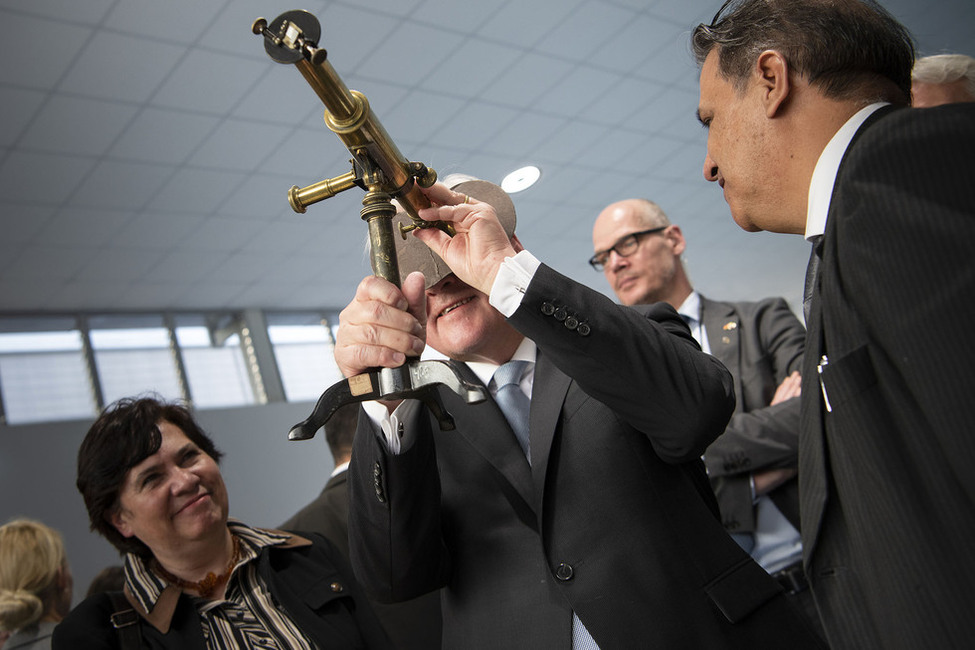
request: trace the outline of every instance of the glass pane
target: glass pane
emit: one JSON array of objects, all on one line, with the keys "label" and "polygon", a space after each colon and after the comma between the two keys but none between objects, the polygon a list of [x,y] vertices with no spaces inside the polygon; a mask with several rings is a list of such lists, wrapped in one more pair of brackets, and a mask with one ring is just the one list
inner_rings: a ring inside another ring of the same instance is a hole
[{"label": "glass pane", "polygon": [[96,409],[83,357],[80,331],[73,331],[0,333],[0,386],[2,390],[7,424],[13,424],[93,417]]},{"label": "glass pane", "polygon": [[333,358],[333,339],[327,323],[317,314],[268,314],[268,334],[276,359],[287,401],[315,401],[329,387],[342,378]]},{"label": "glass pane", "polygon": [[[91,320],[90,340],[106,406],[122,398],[152,393],[167,401],[175,401],[182,397],[174,358],[169,348],[168,330],[160,325],[162,316],[150,317],[105,317]],[[95,330],[95,324],[102,327]]]},{"label": "glass pane", "polygon": [[221,347],[212,347],[208,329],[203,326],[176,327],[177,340],[180,346],[190,391],[195,408],[212,408],[251,404],[256,402],[238,335],[230,335]]}]

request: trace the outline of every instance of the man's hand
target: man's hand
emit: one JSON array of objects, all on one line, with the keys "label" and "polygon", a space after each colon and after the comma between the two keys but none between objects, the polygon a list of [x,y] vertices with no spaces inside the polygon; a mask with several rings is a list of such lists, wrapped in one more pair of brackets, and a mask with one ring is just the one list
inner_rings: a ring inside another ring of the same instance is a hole
[{"label": "man's hand", "polygon": [[783,381],[777,388],[769,405],[774,405],[785,401],[794,397],[798,397],[801,392],[801,379],[799,371],[793,371],[793,373],[786,377]]},{"label": "man's hand", "polygon": [[785,468],[781,469],[766,470],[752,474],[753,485],[756,497],[767,494],[787,481],[797,475],[797,469],[793,468]]},{"label": "man's hand", "polygon": [[351,303],[341,312],[334,351],[335,360],[344,377],[351,377],[377,367],[398,367],[404,364],[408,356],[419,356],[425,345],[426,306],[423,273],[415,272],[406,277],[402,290],[390,282],[375,276],[369,276],[361,282]]},{"label": "man's hand", "polygon": [[494,208],[490,205],[449,189],[440,183],[422,190],[432,203],[431,207],[419,211],[419,216],[428,221],[442,220],[452,224],[456,233],[453,237],[436,228],[417,229],[413,233],[443,259],[459,279],[484,293],[489,294],[499,267],[506,257],[515,256],[516,250],[497,218]]}]

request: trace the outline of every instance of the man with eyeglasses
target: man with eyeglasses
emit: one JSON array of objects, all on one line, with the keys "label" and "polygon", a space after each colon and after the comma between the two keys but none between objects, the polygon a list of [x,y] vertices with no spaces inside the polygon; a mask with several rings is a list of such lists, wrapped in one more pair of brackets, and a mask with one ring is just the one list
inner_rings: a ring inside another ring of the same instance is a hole
[{"label": "man with eyeglasses", "polygon": [[621,303],[628,306],[667,302],[684,318],[702,349],[722,361],[733,376],[737,398],[736,410],[723,435],[708,447],[704,458],[726,530],[778,581],[817,631],[822,629],[802,568],[802,550],[799,532],[797,465],[799,414],[799,374],[806,331],[782,297],[752,302],[715,302],[694,291],[680,257],[687,246],[680,227],[672,224],[657,203],[644,199],[628,199],[611,204],[600,213],[593,227],[594,254],[588,262],[604,275]]}]

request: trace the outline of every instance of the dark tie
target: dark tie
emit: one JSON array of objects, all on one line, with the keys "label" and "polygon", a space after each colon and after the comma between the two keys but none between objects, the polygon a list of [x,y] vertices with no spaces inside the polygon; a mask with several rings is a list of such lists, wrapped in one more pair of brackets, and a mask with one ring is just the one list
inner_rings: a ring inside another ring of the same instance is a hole
[{"label": "dark tie", "polygon": [[526,457],[531,462],[529,438],[529,423],[530,399],[520,388],[520,380],[530,362],[522,360],[514,360],[501,365],[495,372],[493,377],[496,387],[496,401],[507,419],[521,446]]},{"label": "dark tie", "polygon": [[821,245],[822,235],[817,235],[810,238],[812,243],[810,256],[806,271],[804,287],[803,302],[803,307],[804,319],[808,329],[811,310],[812,298],[816,284],[818,280],[818,269],[821,257]]}]

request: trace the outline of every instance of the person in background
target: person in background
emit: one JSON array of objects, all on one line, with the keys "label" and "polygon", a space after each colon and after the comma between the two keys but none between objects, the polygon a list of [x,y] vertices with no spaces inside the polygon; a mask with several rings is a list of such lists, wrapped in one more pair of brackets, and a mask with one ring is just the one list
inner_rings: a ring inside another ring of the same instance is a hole
[{"label": "person in background", "polygon": [[[124,599],[101,592],[81,602],[54,631],[53,649],[122,648],[125,634],[152,648],[286,648],[293,650],[320,648],[391,648],[368,603],[337,550],[321,536],[304,537],[273,530],[255,528],[228,518],[229,496],[217,463],[222,455],[184,407],[147,398],[121,400],[104,411],[88,431],[79,450],[77,484],[85,502],[92,527],[125,554]],[[119,618],[133,624],[115,627]]]},{"label": "person in background", "polygon": [[86,593],[86,597],[99,593],[105,592],[122,591],[125,583],[124,567],[120,565],[113,565],[104,568],[94,577],[90,584]]},{"label": "person in background", "polygon": [[709,133],[702,174],[721,187],[734,221],[745,230],[803,234],[812,244],[807,286],[811,289],[802,375],[799,462],[800,508],[805,570],[833,650],[969,648],[975,635],[970,592],[975,579],[971,548],[975,533],[975,436],[970,435],[975,417],[975,348],[971,344],[971,323],[975,321],[975,189],[969,165],[975,146],[975,103],[956,103],[929,109],[909,109],[915,50],[910,32],[873,0],[739,0],[725,4],[711,23],[694,29],[691,42],[700,69],[698,117]]},{"label": "person in background", "polygon": [[343,374],[359,386],[367,369],[398,366],[428,344],[470,383],[483,389],[485,401],[471,405],[447,387],[434,388],[456,423],[455,430],[441,431],[434,415],[415,399],[364,402],[349,469],[351,555],[357,575],[376,600],[396,602],[441,589],[443,612],[443,647],[470,650],[506,648],[816,648],[822,646],[775,582],[725,532],[700,456],[723,430],[735,406],[730,373],[714,358],[701,352],[682,319],[666,304],[630,309],[540,263],[517,239],[513,201],[499,186],[475,179],[448,179],[423,191],[433,204],[418,215],[428,221],[449,221],[457,233],[452,237],[433,227],[397,239],[402,288],[375,275],[364,279],[340,318],[334,357]]},{"label": "person in background", "polygon": [[15,519],[0,527],[0,629],[11,634],[4,647],[8,650],[48,650],[51,646],[51,638],[54,628],[65,616],[71,607],[73,583],[62,536],[59,532],[39,522],[27,519]]},{"label": "person in background", "polygon": [[920,58],[915,62],[912,73],[912,106],[919,108],[931,107],[952,103],[975,102],[975,57],[959,54],[941,54]]},{"label": "person in background", "polygon": [[704,459],[726,529],[785,590],[806,615],[810,625],[819,630],[819,618],[802,568],[797,471],[800,369],[806,332],[783,298],[770,298],[755,302],[718,302],[704,297],[693,289],[682,258],[687,245],[679,225],[672,224],[660,206],[650,200],[637,198],[614,202],[598,215],[592,231],[594,254],[589,263],[604,275],[621,303],[630,306],[665,301],[677,310],[704,351],[716,356],[730,371],[734,379],[737,400],[735,412],[723,434],[705,452]]},{"label": "person in background", "polygon": [[[332,473],[320,495],[281,525],[281,529],[319,533],[331,541],[341,552],[345,558],[349,558],[348,520],[349,512],[348,470],[359,411],[359,404],[349,404],[337,409],[325,426],[325,438],[335,463]],[[432,592],[401,603],[372,603],[375,612],[397,650],[427,650],[441,647],[441,617],[439,592]]]}]

